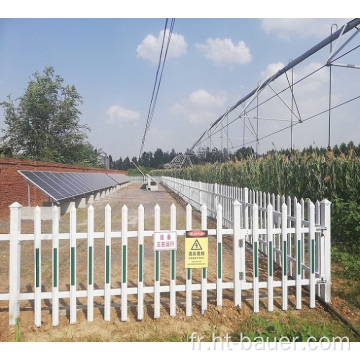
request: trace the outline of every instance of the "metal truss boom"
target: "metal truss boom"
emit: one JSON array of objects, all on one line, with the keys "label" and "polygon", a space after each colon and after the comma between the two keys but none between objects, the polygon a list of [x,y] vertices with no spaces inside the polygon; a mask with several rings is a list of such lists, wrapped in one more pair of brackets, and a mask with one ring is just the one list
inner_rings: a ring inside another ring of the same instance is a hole
[{"label": "metal truss boom", "polygon": [[[195,147],[200,143],[202,139],[208,131],[210,131],[215,127],[231,112],[249,99],[255,96],[263,90],[267,86],[276,79],[297,65],[340,37],[355,28],[360,25],[360,18],[355,18],[344,25],[338,30],[323,40],[300,56],[293,60],[288,63],[288,64],[257,87],[231,107],[213,123],[211,125],[201,136],[194,144],[189,151],[192,152]],[[249,105],[250,101],[247,105]]]}]

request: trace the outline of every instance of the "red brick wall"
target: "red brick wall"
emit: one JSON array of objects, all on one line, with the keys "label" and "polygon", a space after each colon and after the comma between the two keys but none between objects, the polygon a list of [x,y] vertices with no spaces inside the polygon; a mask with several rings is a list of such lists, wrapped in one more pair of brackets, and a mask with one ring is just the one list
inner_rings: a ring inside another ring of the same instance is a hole
[{"label": "red brick wall", "polygon": [[[9,217],[9,207],[12,203],[17,202],[24,206],[28,206],[28,183],[18,171],[19,170],[47,171],[64,172],[94,172],[115,173],[119,173],[127,175],[127,171],[113,170],[95,168],[83,167],[72,165],[25,160],[9,158],[0,158],[0,218]],[[43,202],[49,201],[48,197],[34,186],[30,184],[30,194],[31,206],[42,205]]]}]

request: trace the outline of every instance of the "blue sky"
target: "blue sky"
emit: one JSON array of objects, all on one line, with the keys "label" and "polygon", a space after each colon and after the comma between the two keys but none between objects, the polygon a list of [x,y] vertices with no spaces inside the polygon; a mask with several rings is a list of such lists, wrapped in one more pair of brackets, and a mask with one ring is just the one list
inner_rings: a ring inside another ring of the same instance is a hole
[{"label": "blue sky", "polygon": [[[166,15],[161,11],[153,17],[144,14],[144,9],[137,14],[135,7],[127,12],[105,10],[97,12],[94,8],[79,17],[80,10],[76,7],[74,12],[59,11],[55,18],[51,11],[43,13],[40,19],[34,10],[23,13],[11,8],[0,21],[0,101],[5,100],[10,93],[14,99],[22,95],[33,72],[42,72],[45,67],[53,65],[56,73],[62,76],[67,84],[74,84],[83,98],[81,122],[90,126],[89,141],[116,159],[139,155],[154,85]],[[175,23],[152,121],[145,140],[143,151],[164,150],[182,152],[191,147],[211,124],[231,106],[282,67],[328,36],[333,22],[341,26],[354,17],[330,18],[263,18],[263,14],[240,18],[218,17],[212,12],[206,17],[196,17],[201,11],[195,11],[193,16],[180,11],[178,18],[175,10]],[[329,77],[327,68],[310,78],[295,94],[301,117],[309,120],[294,127],[293,142],[295,149],[311,145],[328,146],[327,114],[310,119],[312,115],[327,107],[328,99]],[[290,147],[290,130],[282,131],[271,137],[264,137],[289,123],[290,113],[278,103],[270,106],[262,116],[278,118],[283,121],[261,120],[259,127],[259,152]],[[360,142],[359,99],[332,112],[331,145],[349,141]],[[336,68],[333,72],[333,104],[359,95],[359,70]],[[255,148],[256,144],[250,125],[235,120],[227,134],[230,140],[226,140],[225,129],[213,136],[211,146],[226,147],[233,151],[244,143]],[[330,51],[328,47],[294,70],[297,79],[326,62]],[[360,65],[358,49],[344,62]],[[351,43],[350,48],[359,44],[360,36]],[[2,111],[0,117],[0,128],[4,127]],[[284,80],[280,80],[276,86],[280,89]]]}]

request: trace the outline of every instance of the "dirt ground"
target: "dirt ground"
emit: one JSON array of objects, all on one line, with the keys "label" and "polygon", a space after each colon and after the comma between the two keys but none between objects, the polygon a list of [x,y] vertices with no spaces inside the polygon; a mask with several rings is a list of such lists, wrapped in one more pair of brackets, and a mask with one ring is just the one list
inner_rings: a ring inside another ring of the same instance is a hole
[{"label": "dirt ground", "polygon": [[[201,315],[200,292],[193,291],[192,317],[185,316],[185,294],[178,291],[176,317],[169,316],[169,299],[167,294],[161,295],[161,318],[153,319],[153,296],[149,294],[145,295],[144,317],[142,321],[137,320],[137,297],[133,295],[128,296],[128,321],[120,322],[121,308],[121,297],[112,296],[111,321],[106,323],[103,318],[103,298],[95,298],[94,322],[86,321],[86,299],[78,298],[77,324],[69,325],[69,310],[68,301],[63,298],[60,302],[60,324],[56,327],[51,326],[51,300],[42,301],[42,325],[38,329],[34,324],[34,315],[31,301],[21,301],[20,321],[18,328],[8,325],[8,302],[0,302],[0,342],[15,342],[17,334],[23,342],[53,342],[63,341],[67,342],[122,341],[130,342],[151,341],[186,341],[187,336],[195,332],[210,339],[213,333],[219,336],[238,333],[240,324],[245,331],[250,324],[254,315],[252,305],[252,291],[244,292],[241,310],[233,305],[233,291],[229,289],[223,292],[223,307],[216,306],[216,291],[208,291],[208,309]],[[95,231],[104,231],[104,207],[109,204],[112,210],[112,231],[121,231],[122,210],[125,203],[128,208],[129,216],[129,230],[137,230],[137,210],[141,203],[145,209],[145,229],[151,230],[154,226],[154,208],[157,203],[161,210],[161,230],[169,229],[171,204],[176,204],[177,220],[177,229],[185,229],[186,223],[185,206],[163,187],[159,186],[159,191],[145,191],[140,183],[132,183],[106,198],[95,202]],[[27,242],[22,245],[21,292],[33,291],[34,276],[33,263],[33,242]],[[111,272],[112,288],[119,288],[121,276],[121,240],[113,238],[111,248],[112,268]],[[86,240],[77,240],[77,277],[78,289],[86,289],[86,269],[87,263]],[[94,280],[95,288],[103,288],[104,280],[104,239],[96,239],[95,244],[95,263]],[[60,255],[60,290],[69,290],[69,240],[63,240],[59,249]],[[51,291],[51,241],[42,243],[42,291]],[[137,239],[132,237],[129,241],[128,260],[128,287],[137,287]],[[154,275],[154,256],[152,246],[152,238],[145,238],[144,280],[145,286],[152,286]],[[332,299],[332,305],[347,319],[356,324],[360,324],[360,311],[351,306],[344,300],[336,296]],[[232,281],[232,238],[224,236],[223,245],[224,281]],[[315,309],[309,309],[307,292],[303,289],[303,310],[292,312],[295,317],[330,317],[318,302]],[[208,283],[216,282],[216,237],[209,237],[209,258]],[[183,237],[178,237],[177,266],[177,284],[185,284],[184,254]],[[8,278],[7,244],[0,242],[0,267],[2,280]],[[161,285],[169,284],[170,271],[168,254],[161,252]],[[87,226],[86,209],[78,209],[77,214],[77,232],[86,232]],[[275,292],[274,311],[273,315],[275,319],[281,316],[281,296]],[[192,229],[201,229],[200,214],[193,210]],[[60,232],[68,232],[69,222],[69,214],[61,217]],[[33,225],[31,221],[23,221],[22,233],[33,233]],[[42,221],[42,233],[51,233],[51,221]],[[267,313],[266,296],[260,298],[260,313]],[[251,255],[247,254],[247,277],[251,282]],[[201,272],[194,269],[192,273],[194,283],[200,283]],[[8,292],[8,281],[0,281],[0,293]],[[3,220],[0,224],[0,233],[8,232],[8,224]],[[289,312],[295,308],[295,299],[290,293],[289,300]],[[266,262],[260,258],[260,267],[265,280]],[[209,220],[207,228],[214,228],[215,224]],[[280,272],[276,272],[275,277],[280,276]]]}]

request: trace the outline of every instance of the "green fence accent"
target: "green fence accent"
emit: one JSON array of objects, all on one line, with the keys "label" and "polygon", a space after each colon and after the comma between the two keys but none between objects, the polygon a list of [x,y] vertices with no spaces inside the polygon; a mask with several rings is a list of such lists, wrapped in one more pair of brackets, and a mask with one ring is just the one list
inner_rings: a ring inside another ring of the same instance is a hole
[{"label": "green fence accent", "polygon": [[175,250],[173,250],[171,251],[172,263],[171,276],[171,280],[175,280],[176,273],[175,268],[175,264],[176,256],[175,258],[176,253]]},{"label": "green fence accent", "polygon": [[74,286],[75,284],[75,247],[71,247],[71,286]]},{"label": "green fence accent", "polygon": [[298,240],[298,246],[297,263],[297,271],[298,269],[297,274],[300,275],[301,273],[301,240]]},{"label": "green fence accent", "polygon": [[93,250],[92,246],[89,247],[88,260],[88,265],[89,275],[88,284],[91,285],[93,284],[93,265],[92,263],[93,259],[93,255],[92,257]]},{"label": "green fence accent", "polygon": [[155,261],[156,261],[155,265],[156,269],[156,273],[155,275],[156,279],[154,280],[159,281],[159,272],[160,268],[159,263],[159,251],[156,251],[155,254]]},{"label": "green fence accent", "polygon": [[57,261],[58,255],[57,257],[58,250],[59,249],[55,248],[53,250],[53,285],[54,287],[58,287],[58,282],[57,284],[58,276],[58,265]]},{"label": "green fence accent", "polygon": [[222,277],[222,243],[218,243],[218,275],[218,279],[221,279]]},{"label": "green fence accent", "polygon": [[283,273],[285,277],[287,274],[287,242],[285,241],[283,241],[283,264],[282,269],[283,267]]},{"label": "green fence accent", "polygon": [[110,280],[110,247],[108,244],[106,247],[106,284],[109,284]]},{"label": "green fence accent", "polygon": [[123,245],[122,257],[123,257],[123,276],[122,280],[124,284],[125,283],[127,282],[127,265],[126,261],[127,257],[127,246],[125,245]]},{"label": "green fence accent", "polygon": [[273,242],[271,241],[269,241],[269,276],[273,276]]},{"label": "green fence accent", "polygon": [[311,241],[311,254],[312,258],[311,269],[311,273],[314,274],[315,272],[315,241],[313,238]]},{"label": "green fence accent", "polygon": [[39,248],[36,248],[35,253],[35,259],[36,263],[35,270],[36,272],[35,277],[36,279],[35,284],[37,288],[40,286],[40,253]]},{"label": "green fence accent", "polygon": [[258,243],[256,242],[254,242],[254,262],[255,272],[254,272],[256,279],[258,276]]},{"label": "green fence accent", "polygon": [[141,243],[139,246],[139,261],[138,259],[139,265],[139,282],[143,282],[143,246]]}]

